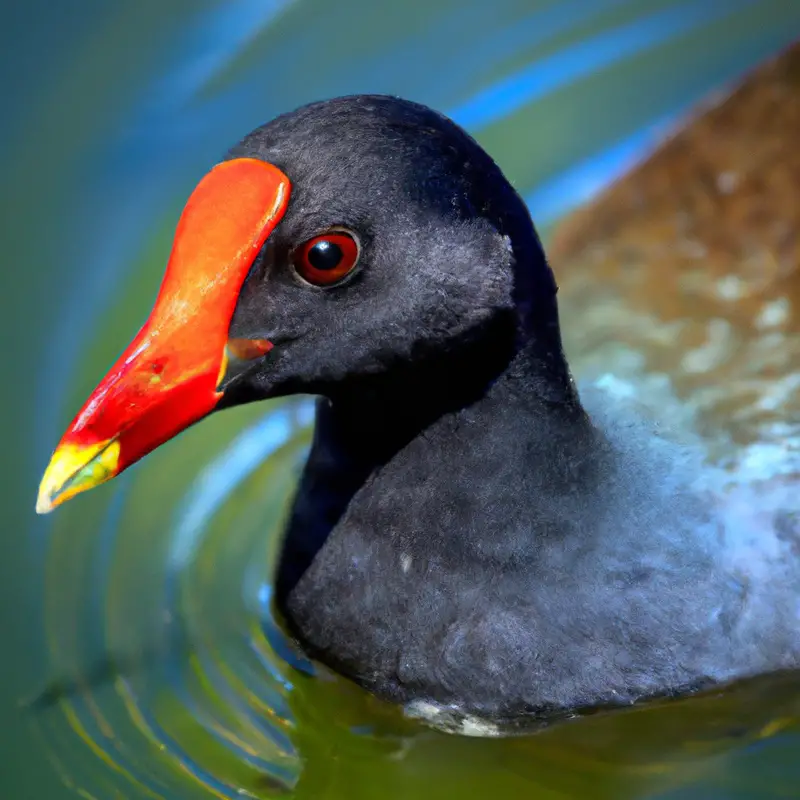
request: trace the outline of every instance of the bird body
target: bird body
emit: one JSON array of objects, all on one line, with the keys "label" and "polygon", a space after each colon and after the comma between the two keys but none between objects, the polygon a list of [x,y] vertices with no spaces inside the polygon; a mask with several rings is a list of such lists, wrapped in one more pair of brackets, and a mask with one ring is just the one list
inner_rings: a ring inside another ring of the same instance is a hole
[{"label": "bird body", "polygon": [[[780,509],[761,527],[730,511],[697,442],[677,442],[601,386],[576,387],[562,350],[554,277],[524,203],[490,157],[459,127],[431,109],[392,97],[357,96],[316,103],[277,118],[246,136],[204,180],[186,206],[162,295],[127,362],[116,365],[65,436],[42,483],[41,510],[112,475],[202,415],[227,406],[298,393],[318,395],[316,433],[287,527],[276,577],[276,602],[288,628],[307,652],[371,691],[447,730],[495,734],[559,716],[688,692],[800,664],[800,534]],[[137,415],[144,389],[128,375],[156,366],[161,396],[147,395],[147,427]],[[194,317],[162,319],[173,284],[197,304]],[[231,222],[225,214],[249,192],[257,208]],[[188,345],[195,316],[209,325],[201,343]],[[102,415],[112,393],[135,399]],[[186,387],[199,370],[204,377],[203,393]],[[168,400],[169,396],[192,397],[191,412]],[[103,457],[103,476],[86,468]],[[172,351],[154,333],[167,329]],[[171,372],[172,358],[190,366]]]},{"label": "bird body", "polygon": [[[482,400],[440,417],[387,462],[367,468],[339,449],[353,438],[334,407],[321,400],[315,439],[288,528],[282,566],[284,582],[301,575],[291,588],[279,581],[279,602],[290,626],[307,651],[373,691],[444,729],[460,731],[478,721],[500,730],[524,728],[551,717],[699,690],[739,678],[797,665],[800,655],[797,621],[800,569],[790,541],[781,541],[773,528],[747,532],[745,521],[725,516],[722,500],[710,488],[699,447],[673,442],[604,390],[589,386],[583,395],[586,418],[545,423],[523,380],[499,381]],[[322,544],[316,553],[304,548],[311,540]]]}]

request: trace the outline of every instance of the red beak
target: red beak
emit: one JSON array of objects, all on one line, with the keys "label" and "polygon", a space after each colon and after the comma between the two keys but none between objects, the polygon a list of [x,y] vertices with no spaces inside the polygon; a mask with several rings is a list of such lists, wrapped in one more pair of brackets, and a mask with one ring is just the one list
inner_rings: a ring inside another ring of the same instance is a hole
[{"label": "red beak", "polygon": [[[213,410],[222,395],[216,390],[227,367],[228,331],[242,285],[261,247],[285,213],[290,193],[290,181],[278,168],[260,160],[243,158],[220,163],[203,178],[187,202],[179,222],[165,276],[148,320],[83,406],[63,436],[42,478],[36,510],[43,514],[76,494],[105,482]],[[259,347],[261,354],[272,346],[265,341]]]}]

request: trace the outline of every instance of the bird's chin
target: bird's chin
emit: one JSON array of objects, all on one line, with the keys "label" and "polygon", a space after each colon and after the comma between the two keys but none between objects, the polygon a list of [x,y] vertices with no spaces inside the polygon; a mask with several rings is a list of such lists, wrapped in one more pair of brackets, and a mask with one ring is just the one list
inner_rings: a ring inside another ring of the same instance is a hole
[{"label": "bird's chin", "polygon": [[266,375],[260,373],[256,375],[244,375],[237,380],[233,380],[224,390],[222,397],[217,406],[216,411],[285,396],[278,388],[274,386]]},{"label": "bird's chin", "polygon": [[277,348],[255,363],[226,379],[221,387],[222,397],[217,406],[217,410],[263,401],[283,398],[300,394],[317,394],[317,382],[299,374],[296,365],[303,362],[294,359],[292,352],[281,352]]}]

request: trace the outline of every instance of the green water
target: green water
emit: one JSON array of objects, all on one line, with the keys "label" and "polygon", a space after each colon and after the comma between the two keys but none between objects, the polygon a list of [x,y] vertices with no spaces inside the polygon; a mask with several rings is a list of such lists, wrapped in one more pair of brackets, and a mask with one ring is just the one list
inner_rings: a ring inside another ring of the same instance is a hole
[{"label": "green water", "polygon": [[[264,618],[274,538],[308,438],[303,406],[229,410],[188,432],[119,479],[42,520],[32,514],[38,477],[63,427],[146,315],[160,279],[178,209],[198,178],[234,139],[274,114],[318,97],[361,91],[393,92],[435,105],[468,125],[528,197],[537,218],[550,222],[654,139],[650,128],[791,40],[800,23],[800,5],[789,0],[683,2],[600,0],[375,3],[325,2],[84,0],[81,4],[33,2],[6,9],[0,31],[2,182],[4,426],[2,569],[2,694],[0,698],[0,798],[196,798],[272,795],[288,790],[303,798],[635,798],[747,798],[800,796],[796,683],[782,678],[741,687],[736,693],[564,724],[537,736],[505,741],[457,739],[422,730],[321,670],[312,678],[286,664],[278,631]],[[26,710],[21,703],[63,677],[61,698],[45,710]]]}]

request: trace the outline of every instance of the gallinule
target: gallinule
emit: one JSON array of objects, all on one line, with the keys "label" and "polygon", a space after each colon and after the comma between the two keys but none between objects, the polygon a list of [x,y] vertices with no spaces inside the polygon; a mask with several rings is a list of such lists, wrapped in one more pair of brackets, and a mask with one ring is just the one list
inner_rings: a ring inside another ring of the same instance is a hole
[{"label": "gallinule", "polygon": [[562,352],[554,278],[523,200],[480,146],[451,120],[423,106],[388,96],[351,96],[308,105],[254,130],[202,179],[183,211],[161,291],[148,321],[80,411],[57,448],[42,481],[37,508],[41,512],[110,478],[185,428],[220,407],[298,393],[318,395],[315,437],[290,518],[276,580],[276,600],[288,627],[308,653],[370,690],[445,729],[489,735],[531,720],[686,692],[800,663],[800,563],[796,531],[775,525],[751,537],[724,523],[716,500],[701,487],[702,460],[690,447],[672,443],[591,386],[579,394]]}]

